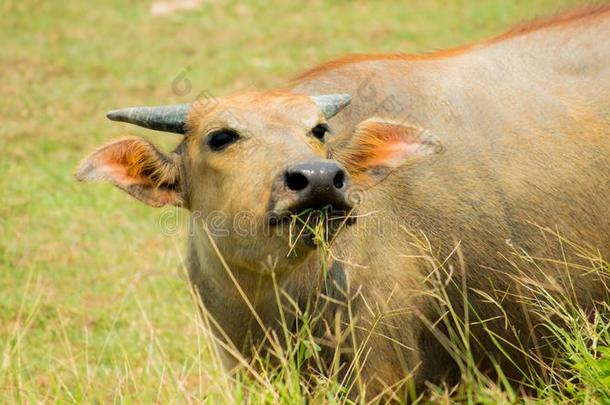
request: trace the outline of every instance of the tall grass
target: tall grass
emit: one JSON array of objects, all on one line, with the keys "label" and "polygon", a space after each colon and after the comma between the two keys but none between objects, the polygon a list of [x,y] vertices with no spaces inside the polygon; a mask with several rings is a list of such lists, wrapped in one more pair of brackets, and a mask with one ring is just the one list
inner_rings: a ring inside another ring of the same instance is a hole
[{"label": "tall grass", "polygon": [[[436,258],[428,241],[423,236],[415,243],[426,253],[433,270],[429,278],[444,328],[427,323],[459,367],[460,381],[456,384],[439,386],[429,385],[425,391],[416,393],[409,383],[409,376],[374,398],[365,397],[367,383],[360,378],[360,369],[366,366],[367,337],[359,341],[347,339],[355,355],[349,363],[341,363],[340,350],[345,341],[334,342],[334,351],[324,357],[317,325],[323,321],[321,314],[326,308],[320,301],[327,264],[334,255],[328,240],[328,225],[322,212],[313,222],[311,212],[303,216],[294,216],[291,226],[295,229],[293,243],[306,232],[312,233],[322,253],[320,262],[323,270],[318,285],[303,307],[275,285],[277,301],[283,309],[281,336],[267,335],[266,341],[247,359],[233,347],[228,346],[224,337],[213,336],[209,327],[215,321],[200,307],[204,322],[200,326],[206,342],[214,341],[229,351],[241,365],[230,374],[224,372],[218,354],[211,355],[214,373],[226,388],[217,391],[223,401],[255,403],[299,403],[313,400],[317,403],[373,403],[383,400],[422,402],[512,403],[521,402],[590,403],[610,403],[610,311],[607,302],[600,302],[586,311],[576,303],[571,284],[560,286],[539,281],[555,282],[543,266],[550,261],[567,269],[584,266],[548,258],[533,258],[525,252],[516,250],[505,261],[516,268],[514,282],[529,290],[520,297],[525,310],[537,315],[547,341],[554,345],[552,361],[536,352],[527,352],[517,343],[511,342],[508,335],[516,333],[506,316],[505,337],[485,327],[485,331],[495,344],[495,350],[489,353],[494,373],[480,368],[480,361],[471,347],[477,344],[477,338],[470,331],[472,325],[487,322],[467,300],[467,285],[462,281],[456,284],[455,271],[465,271],[447,266],[448,258]],[[589,251],[552,233],[557,239],[589,262],[588,272],[599,274],[601,280],[610,275],[610,264],[595,252]],[[518,382],[507,377],[497,359],[517,348],[526,359],[525,367],[519,369]],[[347,336],[353,336],[358,326],[352,316],[349,299],[344,302],[347,318],[337,319],[336,330],[347,329]],[[446,291],[455,286],[463,293],[463,306],[455,306]],[[501,308],[490,292],[474,291],[479,295]],[[296,325],[286,321],[286,311],[297,317]],[[460,255],[459,243],[452,255]],[[193,304],[198,305],[199,301],[193,293]],[[214,344],[205,348],[213,352]],[[385,314],[380,312],[377,318],[382,319]],[[375,333],[372,327],[368,335]]]},{"label": "tall grass", "polygon": [[[334,351],[324,353],[316,327],[323,321],[320,315],[324,310],[319,298],[324,289],[323,278],[305,306],[293,301],[284,291],[276,287],[276,298],[286,313],[299,319],[297,323],[285,322],[280,336],[268,334],[263,346],[250,357],[245,357],[221,335],[210,332],[218,324],[206,311],[195,291],[190,289],[190,310],[185,315],[193,325],[197,350],[184,356],[181,362],[169,361],[167,342],[159,336],[150,315],[139,300],[135,300],[144,326],[139,344],[145,344],[147,360],[136,365],[129,359],[127,341],[112,349],[125,352],[112,357],[120,363],[109,369],[90,350],[89,338],[85,329],[85,350],[81,351],[72,346],[65,327],[69,320],[63,313],[57,312],[56,344],[65,347],[61,372],[50,374],[47,381],[31,380],[24,373],[22,346],[30,337],[42,310],[40,301],[22,303],[8,338],[3,342],[0,381],[3,398],[23,402],[63,398],[71,402],[90,401],[102,402],[115,401],[159,402],[256,403],[364,403],[391,399],[402,401],[406,395],[413,402],[513,403],[518,402],[590,403],[610,403],[610,313],[607,302],[598,303],[597,307],[585,310],[574,303],[572,293],[531,277],[533,267],[544,276],[544,266],[550,259],[533,258],[525,252],[517,251],[505,260],[523,271],[516,272],[515,281],[529,290],[523,297],[523,305],[541,318],[548,340],[553,342],[555,358],[551,362],[542,360],[537,353],[526,353],[532,367],[522,369],[521,384],[517,385],[506,378],[498,364],[492,377],[481,369],[472,349],[475,340],[469,328],[479,321],[476,308],[465,302],[463,307],[453,306],[446,289],[456,287],[465,293],[467,285],[452,285],[457,269],[446,266],[447,260],[434,257],[430,243],[422,236],[417,244],[427,252],[433,270],[430,277],[439,311],[444,312],[445,329],[429,324],[460,369],[460,381],[455,385],[428,386],[426,392],[415,392],[408,384],[408,375],[400,384],[385,391],[382,397],[366,398],[358,394],[366,391],[366,382],[359,379],[361,367],[366,367],[366,340],[345,339],[355,345],[353,362],[342,365],[339,349],[344,342],[335,342]],[[322,276],[334,248],[328,241],[324,216],[313,224],[309,219],[296,218],[293,223],[300,222],[299,233],[312,232],[321,250]],[[596,253],[561,240],[588,261],[588,271],[610,276],[610,264]],[[345,318],[337,321],[348,325],[331,325],[354,333],[357,323],[352,319],[348,299]],[[238,367],[229,373],[224,367],[221,347],[238,360]],[[488,331],[496,345],[497,354],[506,351],[508,344],[504,337]],[[140,391],[142,381],[155,382],[156,390]],[[25,290],[35,289],[37,278],[32,274],[24,286]],[[576,264],[554,259],[555,264],[571,268]],[[115,313],[109,336],[121,316]],[[493,301],[492,295],[479,291],[488,301]],[[452,254],[459,255],[459,245]]]}]

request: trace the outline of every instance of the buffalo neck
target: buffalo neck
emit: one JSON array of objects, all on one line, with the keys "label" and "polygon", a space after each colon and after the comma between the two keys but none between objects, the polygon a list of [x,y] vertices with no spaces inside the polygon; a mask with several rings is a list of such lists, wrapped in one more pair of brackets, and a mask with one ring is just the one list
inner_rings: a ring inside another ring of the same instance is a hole
[{"label": "buffalo neck", "polygon": [[238,261],[232,261],[229,252],[221,257],[203,228],[194,227],[190,230],[188,265],[190,280],[201,299],[206,312],[216,321],[223,332],[216,330],[217,335],[225,333],[241,352],[253,342],[259,342],[265,338],[265,329],[277,330],[280,326],[280,307],[277,302],[284,293],[297,303],[311,290],[308,285],[315,285],[306,281],[314,278],[321,268],[320,254],[316,251],[311,252],[303,261],[291,268],[275,268],[273,272],[261,270],[265,267],[261,264],[258,273],[253,265],[244,266]]}]

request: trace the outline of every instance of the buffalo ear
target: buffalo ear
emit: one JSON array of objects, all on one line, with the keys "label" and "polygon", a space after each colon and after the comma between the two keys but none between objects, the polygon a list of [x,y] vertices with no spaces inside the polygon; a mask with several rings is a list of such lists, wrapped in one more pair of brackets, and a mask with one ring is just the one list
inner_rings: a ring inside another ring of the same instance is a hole
[{"label": "buffalo ear", "polygon": [[160,151],[150,142],[142,138],[130,137],[113,142],[94,151],[79,166],[75,175],[79,181],[106,181],[125,191],[142,202],[155,207],[160,207],[167,204],[182,205],[183,201],[180,192],[180,171],[179,166],[180,156],[174,153],[167,154]]},{"label": "buffalo ear", "polygon": [[351,175],[356,184],[367,187],[371,187],[384,179],[396,168],[408,163],[413,163],[422,158],[439,153],[442,149],[441,144],[430,134],[418,126],[407,123],[398,123],[378,118],[370,118],[360,123],[356,128],[350,139],[338,150],[333,153],[335,159],[342,163]]}]

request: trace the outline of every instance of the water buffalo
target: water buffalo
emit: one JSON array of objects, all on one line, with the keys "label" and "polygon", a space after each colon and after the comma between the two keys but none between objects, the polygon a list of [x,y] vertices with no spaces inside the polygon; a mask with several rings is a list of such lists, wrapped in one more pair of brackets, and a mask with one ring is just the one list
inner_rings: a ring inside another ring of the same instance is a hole
[{"label": "water buffalo", "polygon": [[[342,345],[341,360],[350,361],[356,355],[354,347],[364,347],[360,373],[368,397],[403,380],[418,388],[426,381],[438,382],[457,375],[459,359],[448,350],[441,335],[448,333],[444,310],[430,284],[432,278],[445,284],[447,302],[468,330],[469,348],[482,369],[500,363],[509,377],[518,379],[522,354],[549,351],[537,333],[539,316],[522,304],[531,291],[517,279],[524,276],[548,284],[586,309],[607,298],[602,275],[585,271],[583,257],[563,245],[572,240],[610,257],[610,6],[574,12],[521,27],[484,43],[427,55],[357,55],[324,64],[304,73],[285,90],[245,93],[190,105],[125,109],[109,113],[109,118],[185,135],[177,149],[167,154],[142,138],[125,138],[94,151],[77,170],[78,180],[106,180],[152,206],[176,204],[191,211],[188,268],[219,339],[249,356],[253,347],[271,345],[269,336],[282,336],[281,325],[294,325],[295,308],[321,297],[319,339],[329,346]],[[312,209],[317,220],[325,216],[322,242],[311,229],[312,216],[295,228],[292,216]],[[528,268],[515,266],[510,257],[516,250],[549,260]],[[248,232],[235,225],[247,218]],[[497,350],[498,339],[507,345],[503,351]],[[349,321],[353,331],[344,336]]]}]

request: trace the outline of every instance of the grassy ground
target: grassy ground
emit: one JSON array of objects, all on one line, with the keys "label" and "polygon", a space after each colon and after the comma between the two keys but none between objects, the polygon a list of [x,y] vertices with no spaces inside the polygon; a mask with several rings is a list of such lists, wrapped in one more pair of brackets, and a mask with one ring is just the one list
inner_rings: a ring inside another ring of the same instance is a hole
[{"label": "grassy ground", "polygon": [[224,379],[208,366],[205,341],[188,290],[181,261],[184,245],[181,235],[162,233],[159,224],[163,211],[150,209],[107,185],[80,185],[71,177],[74,166],[93,147],[127,133],[141,134],[168,148],[178,140],[175,136],[144,131],[106,121],[103,112],[114,107],[143,104],[188,102],[204,90],[219,95],[238,90],[279,86],[291,75],[319,61],[350,52],[381,51],[418,51],[446,47],[481,39],[510,27],[513,23],[575,4],[571,1],[539,0],[512,2],[499,0],[334,2],[311,1],[293,2],[251,1],[244,5],[233,1],[206,0],[199,10],[160,16],[150,15],[150,2],[109,0],[104,2],[0,0],[0,170],[0,371],[0,398],[6,402],[61,401],[195,402],[209,392],[227,400],[240,399],[240,387],[228,394]]}]

